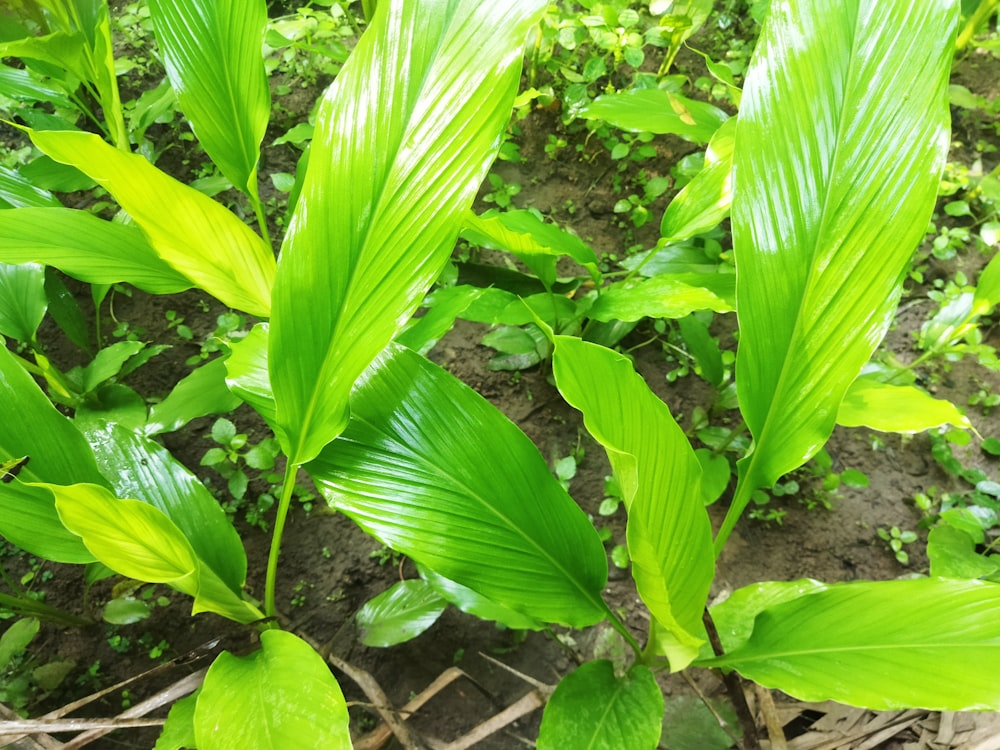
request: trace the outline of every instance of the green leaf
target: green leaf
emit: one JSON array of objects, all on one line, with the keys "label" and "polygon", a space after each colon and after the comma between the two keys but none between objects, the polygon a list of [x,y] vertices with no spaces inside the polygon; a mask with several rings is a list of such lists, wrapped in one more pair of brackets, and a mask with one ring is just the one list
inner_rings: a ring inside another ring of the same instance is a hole
[{"label": "green leaf", "polygon": [[45,314],[47,307],[47,301],[44,288],[44,267],[35,263],[15,265],[0,262],[0,335],[8,336],[20,342],[34,341],[35,333]]},{"label": "green leaf", "polygon": [[268,370],[268,349],[269,327],[267,323],[261,323],[256,325],[244,339],[231,345],[232,353],[225,363],[227,372],[226,385],[231,391],[253,407],[270,425],[280,440],[282,432],[276,423],[276,407]]},{"label": "green leaf", "polygon": [[949,424],[968,429],[973,428],[968,419],[949,401],[932,397],[914,386],[896,386],[883,383],[871,376],[862,376],[852,382],[837,412],[837,424],[848,427],[864,426],[885,432],[918,432]]},{"label": "green leaf", "polygon": [[700,661],[700,665],[730,668],[766,687],[779,689],[803,701],[831,700],[877,710],[920,708],[935,710],[999,710],[1000,688],[995,678],[1000,665],[1000,638],[996,625],[996,612],[1000,602],[1000,584],[931,578],[838,584],[763,609],[756,619],[749,640],[721,657]]},{"label": "green leaf", "polygon": [[412,319],[410,323],[396,338],[396,342],[424,355],[453,327],[455,319],[463,314],[470,305],[486,291],[468,286],[443,287],[432,292],[424,299],[424,305],[429,307],[421,317]]},{"label": "green leaf", "polygon": [[694,451],[702,468],[702,499],[706,505],[712,504],[719,499],[728,487],[732,475],[732,471],[728,460],[725,456],[713,453],[710,449],[701,448]]},{"label": "green leaf", "polygon": [[660,740],[664,707],[663,695],[651,671],[645,665],[635,664],[623,677],[616,677],[612,661],[600,660],[585,663],[561,680],[545,708],[537,742],[537,750],[561,750],[565,748],[587,748],[591,750],[655,750]]},{"label": "green leaf", "polygon": [[177,701],[172,705],[162,731],[153,750],[182,750],[196,747],[196,740],[194,728],[194,718],[197,702],[200,692],[200,688],[196,692]]},{"label": "green leaf", "polygon": [[587,119],[601,119],[623,130],[677,135],[685,139],[699,143],[707,143],[728,117],[725,112],[712,105],[658,89],[633,89],[627,91],[602,95],[580,110],[579,115]]},{"label": "green leaf", "polygon": [[102,384],[118,375],[129,359],[143,350],[147,345],[142,341],[120,341],[105,347],[100,350],[91,362],[81,369],[75,369],[68,374],[75,376],[83,393],[90,393]]},{"label": "green leaf", "polygon": [[524,210],[514,210],[482,216],[467,211],[461,235],[464,239],[479,246],[509,251],[525,261],[537,256],[549,256],[554,257],[567,256],[588,270],[593,278],[599,279],[598,259],[593,249],[581,239],[552,224],[540,220],[534,213]]},{"label": "green leaf", "polygon": [[[49,192],[37,186],[31,181],[16,171],[0,166],[0,207],[11,208],[61,207],[61,203]],[[1,213],[0,218],[5,218]]]},{"label": "green leaf", "polygon": [[677,321],[684,342],[684,346],[698,364],[703,378],[716,388],[721,387],[725,376],[725,369],[721,350],[717,342],[709,333],[709,327],[698,315],[690,315]]},{"label": "green leaf", "polygon": [[947,524],[940,524],[930,531],[927,542],[927,553],[930,563],[930,572],[932,576],[939,577],[975,579],[992,575],[1000,569],[996,559],[977,554],[975,550],[976,540],[966,532]]},{"label": "green leaf", "polygon": [[181,532],[159,509],[138,500],[119,500],[110,491],[95,485],[77,484],[69,486],[45,485],[56,495],[56,507],[65,526],[82,538],[85,544],[100,561],[124,576],[150,582],[167,583],[184,592],[194,594],[197,588],[195,581],[197,562],[194,551]]},{"label": "green leaf", "polygon": [[48,302],[48,311],[53,320],[74,344],[85,351],[90,351],[91,321],[85,316],[79,303],[67,287],[60,274],[55,268],[49,267],[45,269],[44,289]]},{"label": "green leaf", "polygon": [[973,313],[980,315],[987,314],[993,307],[1000,303],[1000,253],[997,253],[978,276],[974,298]]},{"label": "green leaf", "polygon": [[702,616],[714,571],[710,521],[704,507],[701,485],[702,469],[695,453],[667,407],[647,386],[626,357],[602,347],[565,336],[556,336],[553,366],[556,384],[566,401],[583,413],[586,429],[607,451],[628,512],[627,541],[637,590],[655,618],[673,637],[661,639],[674,671],[682,668],[694,658],[702,642]]},{"label": "green leaf", "polygon": [[176,525],[201,561],[215,572],[235,594],[240,594],[245,580],[247,563],[241,540],[221,506],[200,481],[164,448],[151,440],[115,424],[99,424],[84,430],[99,464],[119,497],[131,498],[151,504],[162,512]]},{"label": "green leaf", "polygon": [[510,629],[525,630],[542,630],[546,627],[536,620],[486,598],[469,588],[454,582],[427,568],[420,567],[419,571],[422,578],[442,597],[462,611],[484,620],[495,621]]},{"label": "green leaf", "polygon": [[113,196],[144,232],[150,244],[162,259],[192,283],[231,307],[262,317],[269,316],[275,268],[274,255],[259,236],[224,206],[162,172],[141,156],[115,149],[91,133],[64,131],[28,131],[37,147],[57,161],[75,166],[92,177]]},{"label": "green leaf", "polygon": [[77,537],[65,529],[56,512],[53,495],[48,490],[25,483],[42,482],[69,484],[77,482],[107,483],[99,471],[92,452],[85,439],[72,422],[58,412],[34,381],[5,347],[0,347],[0,414],[9,415],[0,428],[0,462],[26,457],[30,458],[14,481],[0,483],[0,533],[24,549],[41,557],[61,562],[84,563],[95,559]]},{"label": "green leaf", "polygon": [[546,6],[543,0],[482,3],[477,0],[382,0],[369,27],[320,104],[305,182],[282,252],[275,288],[269,362],[285,451],[294,464],[312,459],[347,426],[350,390],[355,380],[401,328],[450,257],[460,226],[499,147],[517,89],[525,34]]},{"label": "green leaf", "polygon": [[340,688],[322,658],[308,645],[292,634],[278,630],[267,630],[261,633],[261,650],[245,657],[236,657],[227,652],[221,653],[208,671],[195,708],[194,723],[198,750],[282,750],[311,747],[327,750],[351,750],[347,707]]},{"label": "green leaf", "polygon": [[600,594],[606,582],[607,564],[601,542],[591,523],[551,474],[548,465],[528,438],[483,398],[442,369],[414,353],[394,346],[379,356],[358,383],[351,399],[352,419],[346,433],[306,467],[330,504],[356,521],[366,532],[420,564],[498,603],[538,620],[582,627],[600,620],[607,611]]},{"label": "green leaf", "polygon": [[605,288],[590,309],[589,316],[596,320],[605,322],[613,319],[625,321],[636,321],[646,317],[665,318],[682,318],[697,310],[712,310],[716,312],[732,312],[735,304],[734,293],[735,275],[727,273],[710,274],[681,274],[657,276],[647,280],[613,284]]},{"label": "green leaf", "polygon": [[148,436],[176,431],[194,419],[208,415],[231,412],[241,404],[242,400],[230,391],[226,384],[226,363],[224,358],[217,358],[194,370],[177,383],[165,399],[150,408],[148,420],[142,432]]},{"label": "green leaf", "polygon": [[705,155],[705,166],[670,202],[661,221],[661,243],[679,242],[711,229],[728,216],[732,201],[732,165],[737,118],[731,118],[723,123],[712,137]]},{"label": "green leaf", "polygon": [[43,485],[54,494],[60,518],[65,526],[83,539],[84,543],[97,559],[121,575],[143,581],[166,584],[195,598],[192,614],[204,611],[215,612],[241,623],[248,623],[262,618],[262,614],[251,604],[245,601],[208,566],[202,562],[180,528],[158,508],[151,504],[132,499],[119,500],[105,488],[84,484],[63,486]]},{"label": "green leaf", "polygon": [[0,211],[0,261],[12,263],[37,262],[52,266],[77,279],[93,284],[108,284],[126,282],[152,294],[171,294],[191,288],[192,283],[162,260],[137,227],[104,221],[84,211],[64,208],[22,208],[17,210]]},{"label": "green leaf", "polygon": [[435,623],[447,606],[447,602],[429,585],[424,580],[412,579],[399,582],[386,591],[365,603],[356,616],[356,622],[360,632],[360,639],[365,645],[373,647],[388,647],[411,640],[422,633]]},{"label": "green leaf", "polygon": [[189,120],[201,146],[233,185],[253,196],[257,195],[256,176],[260,145],[269,120],[270,96],[262,52],[264,29],[267,22],[267,9],[264,0],[150,0],[149,9],[166,72],[177,95],[179,106]]},{"label": "green leaf", "polygon": [[106,622],[117,625],[124,625],[133,624],[146,619],[150,616],[150,605],[133,597],[114,598],[106,604],[102,611],[102,619]]},{"label": "green leaf", "polygon": [[[724,542],[755,488],[768,486],[815,454],[831,435],[842,398],[884,335],[892,319],[913,250],[922,237],[931,214],[949,143],[947,93],[957,3],[950,0],[931,4],[897,0],[866,4],[857,0],[808,0],[773,5],[747,74],[736,135],[732,220],[737,273],[737,312],[741,326],[736,368],[740,407],[754,439],[754,449],[740,464],[740,487],[717,539],[717,548]],[[916,62],[909,53],[914,47],[923,51]]]},{"label": "green leaf", "polygon": [[37,618],[21,618],[12,623],[0,636],[0,671],[5,670],[12,658],[25,650],[39,631],[40,624]]}]

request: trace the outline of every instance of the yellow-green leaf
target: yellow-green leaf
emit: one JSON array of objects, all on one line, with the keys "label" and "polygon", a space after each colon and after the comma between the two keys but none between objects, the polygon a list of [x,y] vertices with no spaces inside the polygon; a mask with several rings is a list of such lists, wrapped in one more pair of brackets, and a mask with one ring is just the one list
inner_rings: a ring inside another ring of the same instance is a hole
[{"label": "yellow-green leaf", "polygon": [[545,6],[544,0],[512,0],[497,4],[474,0],[383,0],[354,52],[320,103],[306,178],[279,262],[270,339],[270,374],[286,451],[293,462],[312,460],[347,424],[349,395],[353,382],[406,322],[450,256],[460,225],[498,148],[516,94],[525,34]]},{"label": "yellow-green leaf", "polygon": [[256,233],[223,206],[158,169],[140,155],[123,152],[110,146],[93,134],[73,131],[28,131],[37,147],[57,161],[75,166],[107,189],[142,229],[155,251],[164,261],[197,286],[231,307],[262,317],[270,315],[270,300],[275,268],[273,253]]}]

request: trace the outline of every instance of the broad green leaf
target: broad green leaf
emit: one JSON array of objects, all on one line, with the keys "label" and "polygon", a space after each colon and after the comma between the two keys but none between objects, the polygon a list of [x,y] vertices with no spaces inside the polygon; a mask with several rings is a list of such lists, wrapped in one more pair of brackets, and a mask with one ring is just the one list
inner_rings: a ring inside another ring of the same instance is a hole
[{"label": "broad green leaf", "polygon": [[[61,207],[61,203],[49,192],[37,186],[16,171],[0,166],[0,207],[5,209],[9,207],[14,208]],[[0,219],[5,215],[0,214]]]},{"label": "broad green leaf", "polygon": [[48,311],[53,320],[62,331],[66,334],[70,341],[84,351],[91,352],[91,341],[92,327],[90,317],[84,315],[82,308],[76,298],[63,281],[62,274],[52,267],[46,267],[45,272],[44,287],[48,305]]},{"label": "broad green leaf", "polygon": [[870,376],[862,376],[853,381],[846,393],[837,413],[837,424],[848,427],[864,426],[885,432],[917,432],[948,424],[968,429],[972,429],[972,424],[950,401],[934,398],[914,386],[899,386],[882,383]]},{"label": "broad green leaf", "polygon": [[599,321],[619,320],[626,321],[636,321],[646,317],[665,318],[682,318],[695,311],[708,309],[717,312],[731,312],[734,308],[735,275],[718,273],[713,274],[681,274],[657,276],[647,280],[615,284],[604,289],[589,311],[589,317]]},{"label": "broad green leaf", "polygon": [[947,93],[956,5],[952,0],[931,3],[891,0],[880,2],[807,0],[773,4],[747,75],[736,134],[732,220],[736,263],[740,343],[736,366],[740,406],[755,443],[740,467],[741,485],[716,541],[720,548],[756,488],[769,485],[816,454],[831,434],[842,398],[888,329],[912,255],[929,221],[949,143]]},{"label": "broad green leaf", "polygon": [[460,317],[473,302],[486,291],[468,286],[454,286],[439,289],[430,293],[424,300],[427,310],[421,317],[412,319],[410,323],[396,338],[396,342],[425,355],[453,326],[456,318]]},{"label": "broad green leaf", "polygon": [[537,742],[538,750],[562,750],[566,748],[586,748],[590,750],[655,750],[660,740],[664,707],[663,694],[648,667],[637,663],[623,677],[617,677],[611,660],[586,662],[561,680],[545,708]]},{"label": "broad green leaf", "polygon": [[656,619],[673,637],[660,639],[674,671],[682,668],[696,656],[701,642],[701,620],[714,570],[710,524],[701,491],[702,468],[685,435],[671,415],[668,407],[652,392],[625,357],[610,350],[571,337],[556,336],[553,363],[556,384],[566,401],[583,413],[586,429],[607,451],[628,511],[627,542],[638,592]]},{"label": "broad green leaf", "polygon": [[542,221],[531,212],[524,210],[513,210],[484,216],[477,215],[466,211],[461,237],[479,246],[509,251],[526,261],[536,256],[551,257],[567,256],[588,270],[593,278],[599,279],[598,259],[593,249],[582,240],[552,224]]},{"label": "broad green leaf", "polygon": [[408,641],[421,634],[436,622],[447,606],[447,602],[426,582],[420,579],[412,579],[399,582],[386,591],[365,603],[355,616],[360,632],[360,639],[365,645],[375,647],[387,647]]},{"label": "broad green leaf", "polygon": [[65,526],[82,538],[86,546],[102,562],[123,576],[150,582],[168,583],[179,590],[193,595],[196,591],[197,560],[194,551],[181,532],[158,508],[137,500],[119,500],[107,489],[95,485],[78,484],[67,486],[45,485],[56,495],[56,507]]},{"label": "broad green leaf", "polygon": [[292,748],[323,748],[327,750],[351,750],[347,707],[339,686],[322,658],[307,644],[292,634],[278,630],[267,630],[261,633],[261,649],[246,657],[237,657],[224,651],[210,667],[199,695],[194,716],[195,734],[198,750],[286,750]]},{"label": "broad green leaf", "polygon": [[1000,599],[1000,584],[927,577],[923,579],[843,583],[765,608],[758,616],[746,643],[718,658],[704,660],[699,664],[733,669],[763,686],[780,690],[802,701],[832,700],[876,710],[919,708],[934,710],[1000,710],[1000,688],[995,677],[1000,666],[1000,633],[995,622]]},{"label": "broad green leaf", "polygon": [[267,8],[264,0],[150,0],[149,9],[166,72],[176,93],[180,108],[188,118],[201,145],[231,183],[250,195],[257,196],[256,178],[260,144],[269,120],[270,96],[262,52],[264,29],[267,22]]},{"label": "broad green leaf", "polygon": [[[746,643],[753,630],[755,618],[764,610],[811,593],[826,590],[827,586],[819,581],[808,579],[786,582],[760,582],[737,589],[727,599],[711,607],[710,613],[725,651],[729,652]],[[710,646],[706,644],[703,650],[703,656],[710,659],[713,655]]]},{"label": "broad green leaf", "polygon": [[17,101],[28,102],[48,102],[59,108],[68,108],[72,106],[64,91],[58,87],[54,87],[41,76],[29,69],[17,69],[0,64],[0,88],[6,96]]},{"label": "broad green leaf", "polygon": [[168,264],[192,283],[231,307],[262,317],[269,316],[271,291],[275,270],[273,253],[258,235],[225,207],[164,173],[138,154],[126,153],[110,146],[93,134],[67,131],[28,131],[36,147],[57,161],[75,166],[90,176],[106,189],[142,229],[155,252]]},{"label": "broad green leaf", "polygon": [[244,339],[231,345],[232,353],[225,362],[227,372],[226,385],[231,391],[253,407],[265,420],[280,438],[282,433],[276,423],[276,407],[268,370],[268,349],[269,327],[267,323],[261,323],[256,325]]},{"label": "broad green leaf", "polygon": [[435,572],[421,567],[420,574],[438,594],[462,611],[480,619],[495,621],[510,629],[527,630],[542,630],[546,627],[537,621],[508,607],[502,606],[470,589],[446,578]]},{"label": "broad green leaf", "polygon": [[143,501],[157,508],[171,520],[185,537],[200,560],[215,572],[235,594],[239,594],[245,581],[247,562],[241,540],[221,506],[200,481],[164,448],[151,440],[115,424],[102,424],[89,427],[85,432],[100,466],[118,496]]},{"label": "broad green leaf", "polygon": [[393,346],[380,355],[359,381],[351,398],[352,418],[346,432],[306,467],[330,505],[353,518],[366,532],[425,567],[504,606],[537,620],[581,627],[600,621],[606,611],[601,595],[608,574],[604,549],[591,523],[557,482],[532,442],[488,402],[451,375],[413,352]]},{"label": "broad green leaf", "polygon": [[678,319],[677,323],[683,339],[685,348],[697,363],[702,377],[716,388],[721,388],[725,375],[725,369],[721,350],[718,343],[710,334],[708,325],[698,316],[694,315],[689,316]]},{"label": "broad green leaf", "polygon": [[151,615],[150,605],[146,602],[132,597],[114,598],[106,604],[102,611],[102,619],[109,624],[124,625],[133,624],[147,619]]},{"label": "broad green leaf", "polygon": [[153,750],[182,750],[196,747],[196,741],[194,726],[194,718],[197,702],[200,692],[200,688],[196,692],[177,700],[171,707],[161,733],[157,740]]},{"label": "broad green leaf", "polygon": [[25,617],[17,620],[7,627],[0,637],[0,671],[5,670],[12,658],[26,649],[39,631],[40,624],[38,619]]},{"label": "broad green leaf", "polygon": [[62,208],[23,208],[18,210],[0,211],[0,261],[11,263],[37,262],[57,268],[68,275],[89,283],[104,284],[126,282],[152,294],[170,294],[190,288],[192,283],[162,260],[137,227],[104,221],[84,211]]},{"label": "broad green leaf", "polygon": [[518,85],[524,38],[546,5],[543,0],[512,0],[502,3],[483,3],[478,0],[383,0],[368,29],[319,105],[308,170],[282,253],[275,288],[269,362],[285,451],[295,464],[313,459],[347,424],[350,389],[357,378],[400,329],[443,268],[453,248],[465,209],[469,208],[498,149]]},{"label": "broad green leaf", "polygon": [[146,343],[139,341],[126,341],[117,342],[101,349],[90,363],[83,367],[75,367],[67,373],[67,377],[77,386],[82,393],[89,393],[110,379],[118,376],[130,359],[146,348]]},{"label": "broad green leaf", "polygon": [[698,143],[707,143],[728,117],[725,112],[712,105],[659,89],[635,89],[627,91],[602,95],[590,103],[579,112],[580,116],[589,119],[600,119],[623,130],[664,134],[674,134]]},{"label": "broad green leaf", "polygon": [[247,623],[262,619],[262,614],[224,582],[208,565],[202,562],[180,528],[155,505],[132,499],[119,499],[101,486],[82,484],[64,486],[45,484],[55,496],[59,516],[65,526],[78,536],[98,560],[121,575],[143,581],[166,584],[195,598],[192,614],[207,611],[215,612],[241,623]]},{"label": "broad green leaf", "polygon": [[1000,303],[1000,253],[997,253],[978,276],[973,306],[975,315],[983,315],[988,313],[992,308]]},{"label": "broad green leaf", "polygon": [[0,533],[21,547],[41,557],[61,562],[84,563],[94,559],[77,537],[65,529],[57,515],[52,494],[45,489],[21,483],[47,482],[70,484],[77,482],[105,483],[86,440],[71,421],[58,412],[34,381],[5,347],[0,347],[0,414],[8,415],[0,428],[0,462],[28,457],[16,480],[0,483]]},{"label": "broad green leaf", "polygon": [[994,575],[1000,567],[996,558],[978,554],[975,550],[977,541],[965,531],[947,524],[940,524],[930,531],[927,542],[927,553],[930,563],[930,572],[932,576],[938,577],[974,579]]},{"label": "broad green leaf", "polygon": [[35,263],[27,263],[15,265],[0,262],[0,335],[10,337],[20,342],[29,342],[34,340],[38,326],[44,317],[47,307],[47,301],[44,288],[44,267]]},{"label": "broad green leaf", "polygon": [[175,431],[194,419],[204,416],[231,412],[242,403],[242,399],[232,393],[226,385],[226,363],[224,358],[217,358],[196,369],[179,381],[164,399],[150,408],[148,420],[143,430],[145,435],[150,436]]},{"label": "broad green leaf", "polygon": [[712,137],[705,155],[705,166],[670,202],[661,221],[661,242],[678,242],[706,231],[718,225],[729,213],[732,201],[732,164],[737,118],[731,118],[723,123]]}]

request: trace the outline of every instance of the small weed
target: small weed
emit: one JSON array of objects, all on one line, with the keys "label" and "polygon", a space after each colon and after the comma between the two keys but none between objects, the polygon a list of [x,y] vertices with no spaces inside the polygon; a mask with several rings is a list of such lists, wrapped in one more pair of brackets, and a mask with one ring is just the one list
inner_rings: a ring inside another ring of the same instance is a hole
[{"label": "small weed", "polygon": [[877,532],[879,538],[886,542],[889,549],[900,564],[905,565],[909,565],[909,555],[903,546],[914,543],[918,538],[916,533],[908,530],[902,532],[897,526],[893,526],[889,529],[878,527]]}]

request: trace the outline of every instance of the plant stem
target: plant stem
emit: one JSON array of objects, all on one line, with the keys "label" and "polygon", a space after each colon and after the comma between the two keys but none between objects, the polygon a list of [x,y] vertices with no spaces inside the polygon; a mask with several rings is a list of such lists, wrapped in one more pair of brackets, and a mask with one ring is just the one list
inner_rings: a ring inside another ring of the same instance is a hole
[{"label": "plant stem", "polygon": [[[760,750],[760,744],[755,721],[746,700],[739,675],[734,671],[723,672],[722,677],[731,701],[744,730],[743,744],[744,750]],[[720,658],[725,653],[717,630],[709,612],[706,607],[703,616],[703,620],[714,654]]]},{"label": "plant stem", "polygon": [[729,536],[750,500],[755,487],[744,479],[751,474],[748,470],[740,476],[735,495],[714,542],[715,555],[717,559]]},{"label": "plant stem", "polygon": [[81,627],[93,624],[92,620],[80,617],[37,600],[21,596],[13,596],[5,594],[0,594],[0,606],[10,610],[20,615],[31,616],[69,626]]},{"label": "plant stem", "polygon": [[643,661],[643,652],[638,642],[614,611],[601,599],[608,617],[608,621],[612,626],[624,639],[633,650],[638,660]]},{"label": "plant stem", "polygon": [[277,567],[283,531],[294,490],[297,472],[299,465],[289,460],[286,464],[281,495],[277,512],[268,561],[266,576],[265,593],[265,616],[270,617],[276,617],[275,594]]},{"label": "plant stem", "polygon": [[992,13],[996,11],[1000,5],[1000,0],[982,0],[977,8],[968,19],[962,30],[959,34],[956,41],[956,51],[961,51],[970,43],[975,34],[978,27],[984,23]]}]

